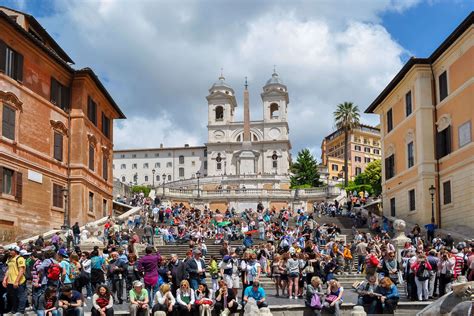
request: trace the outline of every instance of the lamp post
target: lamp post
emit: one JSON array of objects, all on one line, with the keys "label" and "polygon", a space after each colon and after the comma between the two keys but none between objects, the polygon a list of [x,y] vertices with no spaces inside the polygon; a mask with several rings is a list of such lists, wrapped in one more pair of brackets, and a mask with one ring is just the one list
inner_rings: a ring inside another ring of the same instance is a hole
[{"label": "lamp post", "polygon": [[198,195],[197,197],[199,200],[200,196],[200,175],[201,175],[200,171],[197,171],[196,173],[197,179],[198,191]]},{"label": "lamp post", "polygon": [[62,191],[64,198],[65,207],[64,218],[64,222],[62,227],[62,230],[66,231],[70,226],[70,217],[68,205],[68,193],[69,193],[67,188],[64,188],[60,191]]},{"label": "lamp post", "polygon": [[166,178],[166,174],[164,174],[162,175],[163,179],[163,189],[162,198],[164,198],[165,194],[165,186]]},{"label": "lamp post", "polygon": [[138,173],[135,173],[134,176],[134,180],[136,186],[138,182]]},{"label": "lamp post", "polygon": [[154,169],[152,169],[152,172],[153,178],[152,182],[153,190],[155,186],[154,187],[155,178],[155,174],[156,170]]},{"label": "lamp post", "polygon": [[433,224],[435,220],[434,211],[434,195],[436,190],[434,186],[432,184],[429,188],[429,192],[431,196],[431,213],[431,220]]}]

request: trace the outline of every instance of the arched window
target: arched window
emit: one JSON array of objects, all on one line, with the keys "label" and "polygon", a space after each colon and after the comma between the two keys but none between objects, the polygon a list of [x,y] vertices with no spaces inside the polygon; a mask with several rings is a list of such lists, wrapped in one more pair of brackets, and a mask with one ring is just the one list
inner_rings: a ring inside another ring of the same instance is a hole
[{"label": "arched window", "polygon": [[160,181],[160,175],[156,175],[156,181]]},{"label": "arched window", "polygon": [[216,121],[222,121],[224,117],[224,110],[222,106],[217,106],[215,110],[215,117]]},{"label": "arched window", "polygon": [[253,138],[253,141],[258,141],[258,138],[256,134],[252,134]]},{"label": "arched window", "polygon": [[279,116],[279,108],[278,104],[274,103],[273,102],[270,106],[270,118],[275,119],[273,118],[278,118]]},{"label": "arched window", "polygon": [[278,165],[278,156],[276,152],[277,151],[274,151],[271,158],[272,158],[272,167],[276,169]]},{"label": "arched window", "polygon": [[122,176],[121,180],[122,182],[126,182],[126,180],[125,176]]},{"label": "arched window", "polygon": [[172,178],[171,175],[168,175],[168,181],[171,181]]},{"label": "arched window", "polygon": [[146,183],[147,181],[148,183],[148,176],[146,176],[144,178]]},{"label": "arched window", "polygon": [[236,140],[237,142],[241,142],[242,138],[242,137],[243,136],[239,135]]},{"label": "arched window", "polygon": [[185,156],[181,155],[179,157],[179,164],[184,164],[184,157]]}]

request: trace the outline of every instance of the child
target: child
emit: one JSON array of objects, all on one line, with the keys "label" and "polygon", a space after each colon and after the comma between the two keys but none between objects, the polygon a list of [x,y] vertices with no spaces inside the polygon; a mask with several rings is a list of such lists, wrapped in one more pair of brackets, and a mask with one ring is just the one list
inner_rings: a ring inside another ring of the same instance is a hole
[{"label": "child", "polygon": [[211,258],[209,269],[209,273],[211,274],[212,282],[212,291],[214,294],[217,290],[218,286],[217,282],[218,280],[219,272],[218,263],[215,255],[214,254]]}]

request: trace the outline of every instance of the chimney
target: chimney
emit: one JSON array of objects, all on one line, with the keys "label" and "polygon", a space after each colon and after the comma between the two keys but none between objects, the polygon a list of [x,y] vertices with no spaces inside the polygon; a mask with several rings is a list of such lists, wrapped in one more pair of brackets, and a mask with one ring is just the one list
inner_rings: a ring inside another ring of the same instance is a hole
[{"label": "chimney", "polygon": [[187,148],[189,147],[189,144],[185,144],[184,147]]},{"label": "chimney", "polygon": [[160,143],[160,148],[163,148],[163,143]]}]

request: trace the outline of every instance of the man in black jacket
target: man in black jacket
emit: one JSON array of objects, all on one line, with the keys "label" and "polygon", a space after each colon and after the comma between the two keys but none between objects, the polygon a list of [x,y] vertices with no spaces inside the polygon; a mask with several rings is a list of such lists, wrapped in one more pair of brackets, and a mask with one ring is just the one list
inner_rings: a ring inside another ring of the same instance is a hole
[{"label": "man in black jacket", "polygon": [[193,249],[193,258],[187,260],[186,265],[186,271],[189,275],[190,284],[192,289],[195,290],[198,288],[199,284],[205,283],[205,274],[206,266],[204,261],[201,257],[201,251],[198,249]]},{"label": "man in black jacket", "polygon": [[75,246],[79,244],[80,242],[80,228],[78,222],[76,222],[73,226],[72,228],[74,240],[74,242],[73,242]]},{"label": "man in black jacket", "polygon": [[176,291],[179,287],[180,284],[183,279],[187,279],[186,266],[184,262],[178,259],[178,256],[175,254],[171,254],[170,262],[168,264],[168,273],[169,281],[171,281],[172,285],[172,292],[175,297],[176,295]]},{"label": "man in black jacket", "polygon": [[122,304],[123,300],[122,296],[124,292],[124,279],[126,275],[127,269],[128,264],[122,260],[119,260],[119,255],[116,251],[111,254],[112,259],[109,263],[107,270],[107,276],[111,283],[112,293],[116,296],[118,304]]}]

